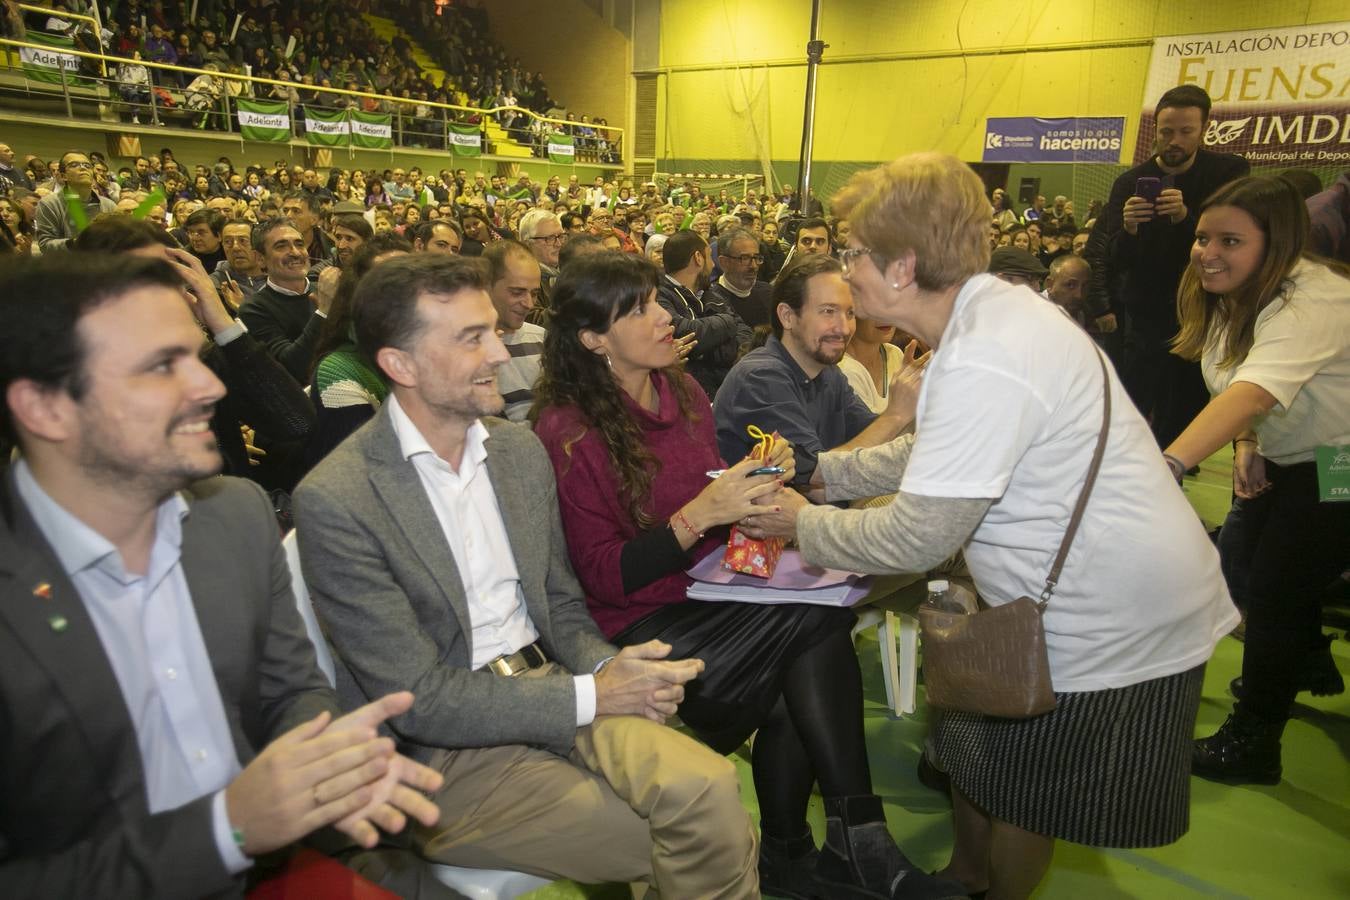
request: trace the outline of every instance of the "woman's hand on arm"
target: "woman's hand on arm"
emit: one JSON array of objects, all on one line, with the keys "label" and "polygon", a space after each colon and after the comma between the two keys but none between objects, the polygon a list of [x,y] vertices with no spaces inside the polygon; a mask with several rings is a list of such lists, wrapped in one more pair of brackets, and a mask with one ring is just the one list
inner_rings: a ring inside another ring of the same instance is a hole
[{"label": "woman's hand on arm", "polygon": [[1247,438],[1241,438],[1235,446],[1233,469],[1233,489],[1236,496],[1242,499],[1251,499],[1266,492],[1271,486],[1266,476],[1265,460],[1258,451],[1255,441]]},{"label": "woman's hand on arm", "polygon": [[742,521],[741,530],[748,536],[754,538],[782,538],[795,541],[797,533],[796,528],[797,516],[800,510],[811,505],[810,501],[792,489],[786,488],[766,498],[769,501],[756,506],[755,512]]}]

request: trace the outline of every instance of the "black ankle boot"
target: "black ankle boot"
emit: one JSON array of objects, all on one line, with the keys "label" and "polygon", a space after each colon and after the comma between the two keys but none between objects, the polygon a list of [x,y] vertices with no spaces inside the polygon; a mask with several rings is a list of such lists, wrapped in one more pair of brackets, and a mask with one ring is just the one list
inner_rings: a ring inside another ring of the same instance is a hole
[{"label": "black ankle boot", "polygon": [[767,896],[797,900],[816,900],[825,896],[817,890],[815,875],[819,853],[808,826],[803,825],[803,835],[792,839],[780,839],[761,832],[759,863],[760,887],[761,893]]},{"label": "black ankle boot", "polygon": [[1243,711],[1240,704],[1214,735],[1194,742],[1191,774],[1211,780],[1232,784],[1279,784],[1282,773],[1280,739],[1285,722],[1272,723],[1261,720]]},{"label": "black ankle boot", "polygon": [[826,798],[826,840],[817,865],[817,879],[822,887],[822,895],[832,898],[873,898],[877,900],[950,900],[967,897],[967,892],[959,883],[929,875],[918,869],[905,857],[887,829],[880,799],[874,795]]},{"label": "black ankle boot", "polygon": [[[1321,644],[1309,652],[1300,662],[1296,684],[1297,692],[1309,692],[1315,696],[1330,696],[1342,694],[1345,689],[1344,680],[1337,667],[1329,646],[1334,638],[1330,635],[1323,635]],[[1245,699],[1243,678],[1239,676],[1230,682],[1230,691],[1237,700]]]}]

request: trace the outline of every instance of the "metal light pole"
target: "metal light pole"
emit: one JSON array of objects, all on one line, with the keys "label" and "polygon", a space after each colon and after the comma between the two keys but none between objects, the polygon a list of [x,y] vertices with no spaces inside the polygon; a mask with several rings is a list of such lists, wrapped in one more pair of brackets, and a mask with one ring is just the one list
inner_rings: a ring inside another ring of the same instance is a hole
[{"label": "metal light pole", "polygon": [[823,51],[828,45],[819,39],[819,27],[821,0],[812,0],[810,39],[807,45],[807,77],[804,119],[799,170],[798,199],[799,209],[802,214],[806,214],[811,180],[817,68],[823,56]]}]

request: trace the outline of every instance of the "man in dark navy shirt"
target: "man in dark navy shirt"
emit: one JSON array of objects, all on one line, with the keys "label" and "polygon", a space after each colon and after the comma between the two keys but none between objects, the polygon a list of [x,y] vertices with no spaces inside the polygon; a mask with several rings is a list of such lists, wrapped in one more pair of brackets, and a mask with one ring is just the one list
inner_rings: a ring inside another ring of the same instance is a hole
[{"label": "man in dark navy shirt", "polygon": [[[820,452],[874,446],[896,438],[912,419],[902,404],[889,405],[881,414],[873,414],[854,392],[837,366],[855,329],[853,301],[837,260],[825,254],[800,255],[780,276],[774,288],[773,332],[766,344],[743,357],[727,375],[714,403],[719,449],[724,460],[741,460],[756,442],[746,429],[753,424],[767,434],[775,431],[793,444],[798,484],[808,484]],[[892,398],[904,392],[891,391]]]}]

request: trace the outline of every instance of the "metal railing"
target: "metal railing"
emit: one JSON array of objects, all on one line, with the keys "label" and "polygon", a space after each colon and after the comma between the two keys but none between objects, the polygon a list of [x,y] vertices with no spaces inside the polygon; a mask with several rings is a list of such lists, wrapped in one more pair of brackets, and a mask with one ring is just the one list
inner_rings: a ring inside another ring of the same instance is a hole
[{"label": "metal railing", "polygon": [[[96,92],[128,109],[145,109],[153,124],[162,124],[169,111],[156,89],[185,93],[187,80],[175,78],[162,85],[130,85],[106,76],[106,64],[142,66],[153,71],[196,77],[204,75],[220,80],[222,87],[229,81],[242,84],[234,95],[228,88],[220,92],[218,108],[187,111],[207,116],[202,127],[216,121],[224,131],[237,129],[233,101],[241,97],[250,100],[278,100],[266,93],[272,86],[293,89],[300,94],[312,93],[375,101],[381,112],[390,112],[398,125],[396,133],[426,134],[405,125],[410,122],[426,122],[426,117],[413,114],[420,105],[441,112],[439,134],[443,147],[450,147],[446,133],[450,124],[471,124],[475,115],[486,140],[487,121],[509,111],[530,121],[556,126],[553,131],[572,136],[577,150],[576,162],[616,166],[621,165],[625,129],[619,126],[586,123],[549,117],[515,105],[485,108],[398,97],[344,88],[315,86],[295,81],[284,81],[235,72],[189,67],[143,59],[139,60],[0,37],[0,48],[40,50],[100,61],[105,78],[69,73],[59,65],[60,85],[68,117],[75,118],[71,89],[82,87],[81,82],[97,85]],[[513,128],[508,131],[540,134],[545,143],[550,131]],[[581,127],[595,130],[594,143],[582,144],[588,139],[579,134]],[[304,107],[334,109],[302,101],[298,104],[289,101],[290,108]],[[5,66],[22,70],[22,64],[15,66],[9,53],[5,53]],[[130,99],[122,89],[135,86],[137,99]],[[292,135],[297,138],[296,125],[304,120],[292,115]],[[28,79],[29,89],[43,83]],[[176,117],[182,117],[181,107],[173,107]]]}]

